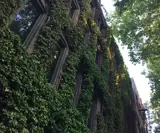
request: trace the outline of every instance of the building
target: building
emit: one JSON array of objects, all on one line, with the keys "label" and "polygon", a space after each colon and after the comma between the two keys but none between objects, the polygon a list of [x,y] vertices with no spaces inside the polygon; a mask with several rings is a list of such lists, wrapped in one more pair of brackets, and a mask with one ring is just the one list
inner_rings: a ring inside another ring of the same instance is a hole
[{"label": "building", "polygon": [[142,113],[138,113],[138,109],[143,108],[140,102],[134,100],[133,95],[138,97],[137,92],[132,91],[131,82],[121,55],[110,28],[107,24],[101,8],[101,0],[26,0],[22,1],[12,0],[6,0],[2,5],[0,9],[0,27],[0,88],[0,131],[3,133],[19,132],[34,133],[97,133],[144,133],[143,126]]},{"label": "building", "polygon": [[147,111],[147,109],[145,109],[142,103],[142,101],[140,97],[136,86],[133,77],[131,80],[132,84],[133,98],[134,103],[133,106],[135,117],[134,115],[135,119],[134,118],[135,122],[134,120],[135,126],[135,132],[138,133],[147,133],[147,121],[145,111]]}]

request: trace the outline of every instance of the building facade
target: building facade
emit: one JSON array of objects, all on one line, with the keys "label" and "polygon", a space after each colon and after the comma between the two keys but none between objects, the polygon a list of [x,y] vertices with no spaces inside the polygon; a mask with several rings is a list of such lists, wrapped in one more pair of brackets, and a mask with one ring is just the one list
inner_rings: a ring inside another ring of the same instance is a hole
[{"label": "building facade", "polygon": [[142,101],[140,97],[136,86],[133,78],[131,79],[132,85],[133,97],[134,101],[133,99],[134,103],[133,106],[135,117],[135,122],[134,120],[136,133],[147,133],[147,121],[145,111],[147,111],[147,108],[146,110],[142,103]]},{"label": "building facade", "polygon": [[15,0],[8,0],[1,2],[0,9],[0,43],[1,47],[0,52],[0,109],[0,132],[5,133],[91,133],[145,133],[144,126],[141,113],[138,113],[138,109],[143,108],[141,104],[135,102],[135,93],[132,89],[132,85],[121,55],[110,28],[107,24],[101,8],[101,0],[25,0],[21,1]]}]

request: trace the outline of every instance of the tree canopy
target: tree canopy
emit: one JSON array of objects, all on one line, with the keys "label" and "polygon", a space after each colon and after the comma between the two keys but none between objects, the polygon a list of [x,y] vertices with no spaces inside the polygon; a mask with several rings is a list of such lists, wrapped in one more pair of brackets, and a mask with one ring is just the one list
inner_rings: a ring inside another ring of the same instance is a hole
[{"label": "tree canopy", "polygon": [[[121,43],[129,48],[130,52],[131,61],[135,63],[141,62],[142,61],[146,63],[148,67],[148,71],[147,76],[150,80],[150,85],[153,93],[152,94],[151,102],[152,102],[153,109],[160,111],[160,1],[158,0],[124,0],[120,1],[117,1],[115,5],[117,9],[113,14],[111,18],[111,21],[113,32],[115,36]],[[158,115],[158,116],[160,120],[160,116]]]}]

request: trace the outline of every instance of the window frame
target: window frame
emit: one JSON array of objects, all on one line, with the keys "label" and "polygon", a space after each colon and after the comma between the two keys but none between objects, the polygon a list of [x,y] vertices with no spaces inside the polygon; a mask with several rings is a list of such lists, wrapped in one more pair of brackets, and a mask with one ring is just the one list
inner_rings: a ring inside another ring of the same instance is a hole
[{"label": "window frame", "polygon": [[[77,24],[80,13],[80,7],[78,1],[79,0],[71,0],[70,5],[69,14],[71,18],[72,19],[74,24]],[[73,4],[73,8],[72,6]],[[73,10],[73,14],[72,12]]]},{"label": "window frame", "polygon": [[[99,70],[100,71],[101,71],[103,62],[103,45],[102,45],[100,40],[98,38],[96,46],[97,47],[96,52],[96,63]],[[101,60],[101,61],[100,62],[100,60]]]},{"label": "window frame", "polygon": [[84,75],[82,74],[84,74],[82,70],[77,70],[75,80],[76,81],[74,93],[73,105],[75,108],[78,104],[79,98],[80,98],[81,90],[83,82]]},{"label": "window frame", "polygon": [[93,8],[97,7],[101,5],[101,0],[91,0],[91,4],[90,2],[91,8]]},{"label": "window frame", "polygon": [[58,86],[59,86],[62,74],[62,72],[63,66],[68,55],[69,50],[67,41],[66,40],[64,34],[59,35],[61,36],[60,42],[61,40],[60,46],[61,50],[57,61],[55,65],[55,67],[52,74],[51,73],[51,78],[49,80],[50,83],[55,85],[56,88],[58,88]]},{"label": "window frame", "polygon": [[35,0],[36,3],[35,2],[35,6],[37,4],[38,5],[34,7],[36,7],[36,10],[40,12],[40,13],[33,26],[26,38],[24,42],[23,41],[23,46],[26,48],[28,53],[32,53],[34,48],[34,45],[37,39],[39,33],[44,24],[47,19],[47,10],[45,4],[45,0]]},{"label": "window frame", "polygon": [[[24,47],[26,48],[28,53],[32,53],[33,51],[34,45],[40,30],[43,26],[47,18],[47,11],[45,2],[47,1],[43,0],[31,0],[32,3],[36,10],[37,13],[38,11],[38,15],[33,25],[28,33],[25,38],[23,42],[22,42]],[[25,4],[23,3],[21,7],[17,9],[13,15],[11,17],[15,15],[20,12],[22,7]]]}]

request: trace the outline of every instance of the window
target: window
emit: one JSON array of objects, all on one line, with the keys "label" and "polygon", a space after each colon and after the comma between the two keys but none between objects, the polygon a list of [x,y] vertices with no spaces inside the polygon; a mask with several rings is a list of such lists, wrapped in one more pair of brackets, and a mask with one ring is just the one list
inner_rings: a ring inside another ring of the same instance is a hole
[{"label": "window", "polygon": [[60,55],[61,49],[59,45],[56,45],[54,51],[53,64],[52,64],[50,72],[48,76],[49,82],[51,81],[52,75],[54,72],[56,65],[57,62]]},{"label": "window", "polygon": [[80,9],[79,4],[77,0],[72,0],[70,7],[70,16],[75,24],[78,22],[79,15],[80,13]]},{"label": "window", "polygon": [[70,7],[70,16],[72,17],[74,13],[75,10],[78,9],[79,9],[79,5],[77,0],[72,0]]},{"label": "window", "polygon": [[103,56],[102,49],[100,43],[98,43],[97,46],[96,59],[96,63],[98,67],[99,71],[101,71],[102,64],[103,60]]},{"label": "window", "polygon": [[86,24],[87,31],[85,35],[85,43],[89,43],[90,41],[92,28],[91,27],[91,20],[89,19],[87,19],[87,26]]},{"label": "window", "polygon": [[100,16],[97,21],[97,25],[101,31],[102,26],[102,22]]},{"label": "window", "polygon": [[24,40],[30,31],[32,26],[33,26],[33,25],[39,14],[36,11],[36,9],[32,3],[31,0],[27,0],[21,8],[19,12],[14,15],[16,16],[14,16],[12,21],[10,25],[10,29],[15,33],[19,35],[21,38],[23,42]]},{"label": "window", "polygon": [[70,8],[70,16],[72,17],[74,13],[74,10],[76,10],[76,8],[74,4],[74,2],[72,2]]},{"label": "window", "polygon": [[90,116],[88,122],[88,128],[89,128],[91,132],[95,132],[96,130],[96,126],[95,126],[97,119],[96,120],[97,106],[97,95],[95,89],[94,90],[93,95],[93,99],[90,111]]},{"label": "window", "polygon": [[97,3],[100,4],[101,4],[101,0],[97,0]]},{"label": "window", "polygon": [[91,3],[90,1],[91,8],[93,8],[97,5],[96,4],[95,0],[91,0]]},{"label": "window", "polygon": [[53,67],[52,66],[51,71],[49,75],[50,75],[49,77],[49,81],[50,83],[55,85],[56,87],[57,88],[58,88],[61,78],[62,72],[62,68],[64,64],[69,51],[68,44],[66,41],[66,40],[63,34],[61,35],[61,39],[59,43],[59,47],[55,53],[54,59],[52,60],[54,60]]},{"label": "window", "polygon": [[91,0],[91,4],[90,2],[91,8],[93,8],[101,5],[101,0]]},{"label": "window", "polygon": [[101,98],[101,94],[100,90],[96,84],[95,83],[94,87],[92,103],[90,111],[90,117],[88,123],[88,128],[92,131],[90,132],[95,132],[93,133],[97,132],[97,114],[100,113],[101,115],[102,111],[101,109],[102,107],[102,102],[100,96]]},{"label": "window", "polygon": [[[45,10],[45,1],[42,2],[41,0],[24,0],[24,2],[21,8],[17,9],[17,11],[11,17],[11,21],[9,25],[10,30],[14,32],[15,34],[19,35],[22,41],[26,47],[30,44],[34,37],[38,36],[38,33],[41,28],[47,17]],[[35,39],[34,40],[35,42]]]},{"label": "window", "polygon": [[81,71],[77,71],[76,76],[76,83],[74,96],[73,105],[76,107],[77,106],[80,95],[81,91],[81,88],[83,80],[83,73]]}]

